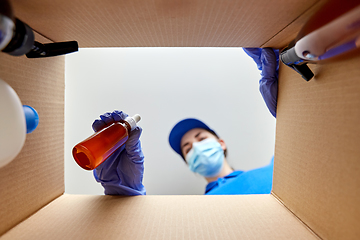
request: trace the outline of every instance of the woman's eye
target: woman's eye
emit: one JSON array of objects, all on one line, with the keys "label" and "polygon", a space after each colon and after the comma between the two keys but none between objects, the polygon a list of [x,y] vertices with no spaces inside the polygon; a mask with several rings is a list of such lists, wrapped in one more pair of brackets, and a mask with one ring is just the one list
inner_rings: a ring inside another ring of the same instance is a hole
[{"label": "woman's eye", "polygon": [[207,138],[205,137],[201,137],[200,136],[199,141],[201,141],[205,139]]}]

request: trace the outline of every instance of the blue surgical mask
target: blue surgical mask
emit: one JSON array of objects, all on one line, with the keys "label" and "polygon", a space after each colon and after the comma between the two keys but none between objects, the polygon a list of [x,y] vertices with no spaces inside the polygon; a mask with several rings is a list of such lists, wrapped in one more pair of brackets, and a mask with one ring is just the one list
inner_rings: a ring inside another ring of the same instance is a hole
[{"label": "blue surgical mask", "polygon": [[189,165],[190,170],[201,175],[205,177],[212,177],[217,175],[221,170],[223,165],[224,159],[224,152],[220,144],[216,139],[212,138],[208,138],[204,140],[199,142],[194,142],[191,149],[186,156],[186,160]]}]

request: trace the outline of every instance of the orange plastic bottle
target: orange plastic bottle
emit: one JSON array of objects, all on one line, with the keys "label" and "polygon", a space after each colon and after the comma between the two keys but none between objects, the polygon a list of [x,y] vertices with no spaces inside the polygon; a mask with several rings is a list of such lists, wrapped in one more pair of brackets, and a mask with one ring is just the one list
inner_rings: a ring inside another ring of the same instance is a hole
[{"label": "orange plastic bottle", "polygon": [[128,139],[131,130],[132,130],[136,127],[136,123],[140,121],[140,115],[137,114],[132,117],[128,117],[122,122],[117,122],[95,133],[91,136],[83,141],[77,144],[73,149],[72,153],[75,160],[79,166],[86,170],[92,170],[99,166],[103,162],[115,151],[123,145]]}]

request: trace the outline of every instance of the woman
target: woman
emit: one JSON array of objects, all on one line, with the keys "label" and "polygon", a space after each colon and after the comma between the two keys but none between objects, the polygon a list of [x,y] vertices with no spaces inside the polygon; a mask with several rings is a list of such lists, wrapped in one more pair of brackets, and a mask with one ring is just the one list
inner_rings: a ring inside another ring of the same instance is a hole
[{"label": "woman", "polygon": [[206,187],[205,194],[270,194],[272,187],[273,158],[268,166],[250,171],[235,171],[231,168],[226,159],[227,151],[226,143],[223,139],[219,138],[217,134],[204,123],[201,121],[193,118],[189,118],[181,121],[174,126],[170,133],[169,140],[170,145],[174,151],[180,155],[188,166],[190,170],[203,176],[209,184]]}]

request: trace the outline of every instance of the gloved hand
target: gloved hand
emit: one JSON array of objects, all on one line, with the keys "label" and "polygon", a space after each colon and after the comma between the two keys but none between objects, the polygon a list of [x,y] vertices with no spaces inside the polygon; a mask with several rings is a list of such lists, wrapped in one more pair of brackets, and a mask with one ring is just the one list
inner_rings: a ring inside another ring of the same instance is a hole
[{"label": "gloved hand", "polygon": [[[101,183],[105,190],[105,194],[110,195],[145,195],[146,191],[142,183],[144,168],[144,156],[142,152],[140,140],[139,140],[142,130],[138,125],[135,129],[130,132],[127,142],[117,150],[99,166],[93,171],[96,181]],[[113,113],[106,113],[100,116],[100,119],[95,120],[92,126],[96,132],[110,125],[115,122],[124,120],[128,115],[124,112],[115,110]]]},{"label": "gloved hand", "polygon": [[257,65],[257,67],[261,72],[262,77],[259,82],[259,88],[265,102],[269,110],[274,117],[276,117],[277,102],[278,86],[278,79],[279,57],[279,50],[270,48],[243,48],[245,52],[254,60]]}]

